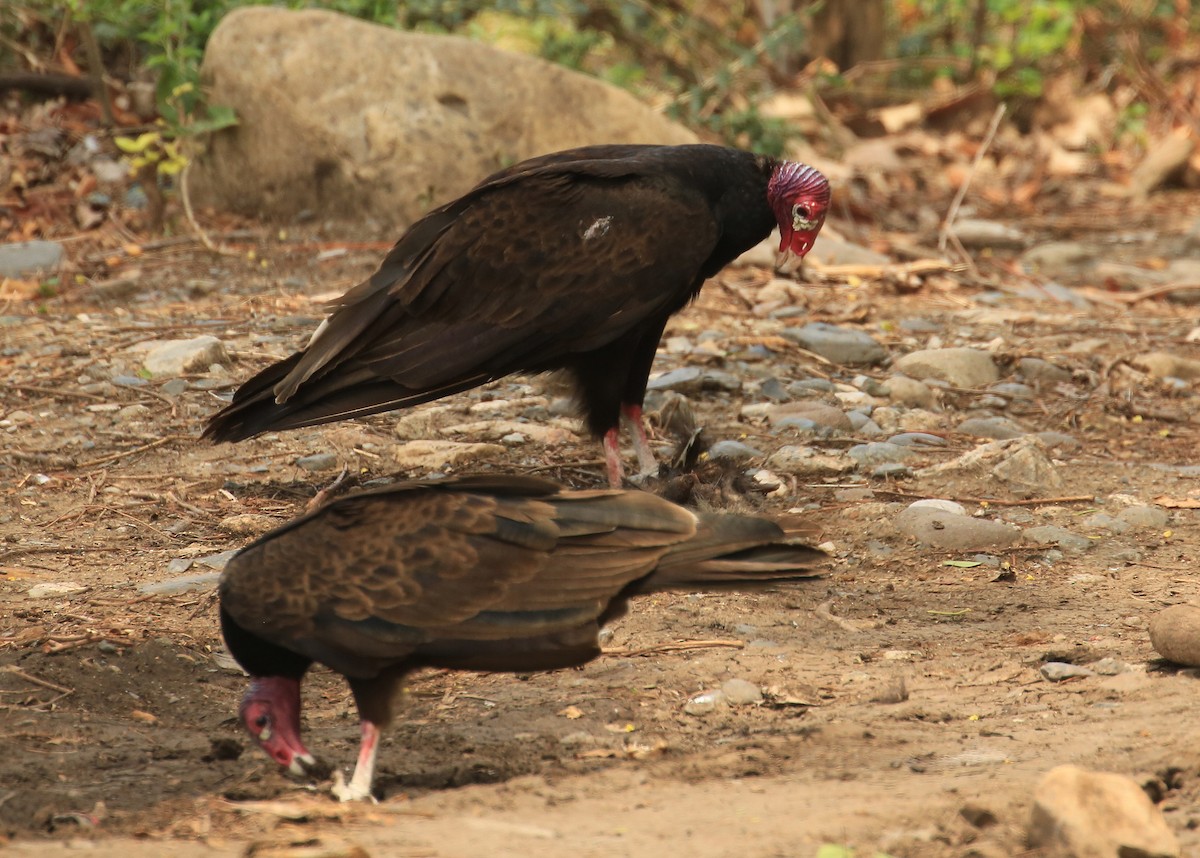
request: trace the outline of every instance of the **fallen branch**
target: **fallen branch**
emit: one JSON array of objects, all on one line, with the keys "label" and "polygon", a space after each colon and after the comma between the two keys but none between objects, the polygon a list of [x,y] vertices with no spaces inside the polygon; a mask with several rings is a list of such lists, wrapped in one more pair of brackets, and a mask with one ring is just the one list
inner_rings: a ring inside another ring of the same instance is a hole
[{"label": "fallen branch", "polygon": [[697,649],[717,648],[724,647],[740,649],[745,648],[745,642],[740,640],[725,639],[684,641],[672,643],[665,643],[654,646],[639,649],[619,648],[602,649],[602,655],[634,656],[640,656]]},{"label": "fallen branch", "polygon": [[996,108],[984,138],[972,162],[971,168],[952,201],[939,233],[938,251],[945,253],[948,241],[953,237],[957,245],[961,248],[953,231],[953,225],[974,177],[985,154],[992,142],[1007,108],[1006,103],[1001,102]]},{"label": "fallen branch", "polygon": [[[1095,495],[1076,496],[1043,497],[1022,499],[1003,499],[968,497],[945,498],[960,503],[973,503],[982,505],[1011,507],[1018,506],[1034,506],[1048,504],[1095,502]],[[929,499],[927,495],[908,493],[886,489],[874,489],[875,493],[891,495],[898,497],[924,500]]]},{"label": "fallen branch", "polygon": [[191,440],[190,436],[172,435],[126,450],[111,454],[86,462],[77,465],[75,469],[84,469],[118,460],[124,457],[147,451],[178,440]]}]

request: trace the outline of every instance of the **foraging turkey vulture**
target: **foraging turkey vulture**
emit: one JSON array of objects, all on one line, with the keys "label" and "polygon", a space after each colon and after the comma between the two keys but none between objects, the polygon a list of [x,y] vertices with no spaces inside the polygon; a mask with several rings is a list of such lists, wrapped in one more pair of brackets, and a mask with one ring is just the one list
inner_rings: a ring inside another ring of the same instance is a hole
[{"label": "foraging turkey vulture", "polygon": [[425,215],[401,237],[376,272],[330,305],[331,312],[304,349],[256,374],[236,391],[232,403],[211,418],[202,434],[216,441],[239,441],[267,431],[299,428],[416,405],[472,388],[512,373],[565,370],[573,376],[591,432],[603,439],[610,485],[621,486],[618,430],[622,413],[630,420],[640,468],[655,466],[640,416],[650,366],[667,319],[697,295],[704,281],[780,225],[782,253],[806,254],[824,222],[830,196],[828,181],[812,167],[712,145],[611,145],[580,148],[533,158],[492,175],[462,197]]},{"label": "foraging turkey vulture", "polygon": [[343,497],[260,538],[230,559],[219,585],[221,628],[230,653],[253,678],[239,709],[243,724],[271,757],[297,775],[319,770],[300,737],[300,682],[313,662],[324,664],[347,677],[361,718],[362,742],[353,778],[347,785],[338,773],[333,793],[343,800],[369,797],[380,732],[391,720],[392,700],[408,672],[424,666],[485,671],[547,670],[581,665],[600,655],[597,635],[602,624],[623,614],[630,596],[664,590],[750,589],[781,580],[814,577],[822,551],[785,541],[785,532],[776,522],[752,516],[695,514],[647,492],[615,490],[568,491],[551,482],[513,475],[405,483]]}]

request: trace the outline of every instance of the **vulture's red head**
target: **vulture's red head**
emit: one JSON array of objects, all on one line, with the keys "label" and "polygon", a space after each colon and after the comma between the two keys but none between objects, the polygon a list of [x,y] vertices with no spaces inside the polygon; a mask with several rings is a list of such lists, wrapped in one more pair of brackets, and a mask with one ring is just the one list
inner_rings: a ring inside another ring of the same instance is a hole
[{"label": "vulture's red head", "polygon": [[794,254],[801,258],[810,250],[824,222],[831,198],[830,186],[826,178],[816,169],[800,163],[784,161],[777,166],[768,183],[768,201],[775,215],[781,234],[780,252]]},{"label": "vulture's red head", "polygon": [[308,752],[300,738],[300,684],[298,680],[284,677],[260,677],[253,680],[240,705],[239,714],[244,726],[271,758],[295,775],[313,774],[319,765],[313,755]]}]

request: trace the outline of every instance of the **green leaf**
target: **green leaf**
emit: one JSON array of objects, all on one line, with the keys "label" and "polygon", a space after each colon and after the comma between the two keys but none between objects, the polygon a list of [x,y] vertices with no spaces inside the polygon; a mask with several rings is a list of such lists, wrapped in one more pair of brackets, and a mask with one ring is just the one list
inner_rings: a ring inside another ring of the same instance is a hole
[{"label": "green leaf", "polygon": [[945,560],[941,565],[959,568],[973,568],[982,565],[982,561],[954,560]]}]

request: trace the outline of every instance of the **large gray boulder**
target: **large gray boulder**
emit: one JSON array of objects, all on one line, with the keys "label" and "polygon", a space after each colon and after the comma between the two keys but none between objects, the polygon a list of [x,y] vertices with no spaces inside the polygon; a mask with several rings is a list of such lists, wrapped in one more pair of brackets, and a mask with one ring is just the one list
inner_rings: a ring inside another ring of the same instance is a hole
[{"label": "large gray boulder", "polygon": [[191,173],[190,188],[203,204],[288,220],[304,209],[343,219],[377,218],[388,224],[408,224],[434,205],[456,197],[499,168],[537,154],[593,143],[688,143],[697,140],[689,130],[664,118],[623,90],[533,57],[502,51],[468,39],[397,31],[326,11],[294,11],[252,5],[228,13],[210,37],[202,68],[210,102],[235,108],[241,124],[216,134]]}]

